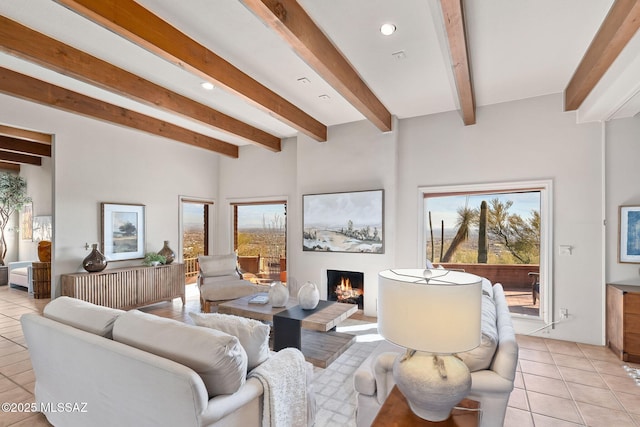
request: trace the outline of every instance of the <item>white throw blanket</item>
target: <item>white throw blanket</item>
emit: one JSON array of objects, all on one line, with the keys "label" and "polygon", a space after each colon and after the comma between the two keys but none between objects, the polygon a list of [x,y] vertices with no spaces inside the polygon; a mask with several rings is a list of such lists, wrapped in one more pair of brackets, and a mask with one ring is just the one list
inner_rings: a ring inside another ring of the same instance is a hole
[{"label": "white throw blanket", "polygon": [[264,389],[263,402],[263,427],[303,427],[307,425],[307,384],[305,360],[303,354],[295,348],[286,348],[278,351],[278,357],[272,357],[251,371],[248,376],[257,378],[262,384]]}]

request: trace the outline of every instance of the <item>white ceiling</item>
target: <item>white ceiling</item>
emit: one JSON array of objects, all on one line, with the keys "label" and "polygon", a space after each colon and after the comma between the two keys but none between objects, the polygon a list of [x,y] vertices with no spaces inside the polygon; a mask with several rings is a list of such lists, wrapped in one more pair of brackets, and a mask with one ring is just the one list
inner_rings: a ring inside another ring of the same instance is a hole
[{"label": "white ceiling", "polygon": [[[305,10],[345,56],[392,115],[404,118],[455,110],[457,100],[438,0],[298,0]],[[614,0],[466,0],[464,4],[473,84],[477,105],[482,106],[560,92],[562,93]],[[142,5],[329,127],[365,118],[315,72],[274,32],[267,27],[237,0],[136,0]],[[206,92],[200,87],[201,79],[139,47],[50,0],[0,0],[0,14],[31,28],[280,137],[294,136],[296,130],[220,87]],[[579,113],[580,120],[603,120],[636,114],[640,106],[633,98],[640,88],[640,74],[633,67],[640,67],[640,38],[637,34]],[[0,54],[0,65],[72,90],[168,121],[204,134],[242,145],[245,141],[199,124],[110,93],[5,54]],[[391,37],[382,36],[378,29],[383,22],[392,22],[399,28]],[[405,59],[397,59],[391,54],[404,51]],[[307,85],[297,81],[303,76],[310,81]]]}]

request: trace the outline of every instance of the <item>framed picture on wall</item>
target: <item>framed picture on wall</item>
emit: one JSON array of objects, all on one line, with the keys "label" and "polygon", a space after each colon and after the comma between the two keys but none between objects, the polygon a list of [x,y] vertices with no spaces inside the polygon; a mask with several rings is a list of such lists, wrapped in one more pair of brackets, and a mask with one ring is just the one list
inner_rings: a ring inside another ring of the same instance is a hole
[{"label": "framed picture on wall", "polygon": [[384,190],[347,192],[303,195],[303,251],[322,252],[343,252],[384,254],[384,220],[383,216],[384,198]]},{"label": "framed picture on wall", "polygon": [[143,258],[145,254],[144,241],[145,243],[145,206],[134,204],[101,203],[101,209],[102,213],[101,217],[102,243],[103,253],[109,261],[114,261]]},{"label": "framed picture on wall", "polygon": [[33,231],[32,240],[35,242],[39,242],[43,240],[52,240],[52,216],[35,216],[33,219]]},{"label": "framed picture on wall", "polygon": [[619,236],[618,259],[619,263],[640,263],[640,206],[619,206]]}]

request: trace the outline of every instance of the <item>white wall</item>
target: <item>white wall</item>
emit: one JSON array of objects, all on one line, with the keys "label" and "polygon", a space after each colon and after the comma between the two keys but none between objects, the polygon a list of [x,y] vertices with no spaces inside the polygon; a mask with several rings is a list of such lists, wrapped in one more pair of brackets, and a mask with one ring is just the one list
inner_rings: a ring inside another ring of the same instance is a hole
[{"label": "white wall", "polygon": [[[82,271],[81,262],[89,253],[83,245],[100,242],[100,202],[142,204],[146,206],[146,251],[158,251],[165,240],[172,241],[174,250],[178,248],[179,234],[179,195],[186,195],[214,200],[217,195],[218,155],[212,152],[129,129],[116,126],[6,96],[0,94],[0,116],[4,124],[54,134],[54,236],[53,293],[57,294],[60,273]],[[108,268],[141,263],[140,259],[110,263]]]},{"label": "white wall", "polygon": [[[397,138],[398,132],[382,133],[369,122],[363,121],[330,128],[327,142],[319,143],[305,137],[298,138],[298,177],[297,198],[298,204],[292,219],[290,231],[294,238],[292,251],[298,256],[293,266],[293,276],[299,285],[309,281],[316,283],[320,290],[321,298],[327,299],[327,282],[326,271],[329,269],[364,272],[364,314],[371,316],[376,316],[378,273],[394,266],[395,242],[394,237],[396,220]],[[330,252],[302,252],[302,194],[309,194],[366,190],[384,189],[384,244],[385,250],[384,254],[333,253]]]},{"label": "white wall", "polygon": [[[456,112],[395,121],[393,132],[382,133],[365,121],[329,128],[329,140],[322,144],[303,136],[283,142],[283,151],[277,154],[252,146],[241,147],[239,160],[224,158],[207,151],[0,95],[0,115],[4,124],[55,134],[54,217],[54,274],[80,270],[80,262],[87,254],[83,244],[99,241],[99,205],[101,201],[140,203],[147,205],[147,250],[159,250],[163,240],[178,241],[178,195],[185,195],[215,200],[216,230],[214,251],[220,253],[232,249],[230,202],[286,197],[288,201],[288,276],[294,288],[308,280],[316,282],[326,298],[326,269],[365,271],[365,314],[375,314],[378,272],[389,267],[416,267],[419,247],[417,188],[423,186],[547,179],[554,180],[553,271],[555,310],[567,307],[572,317],[549,331],[549,337],[598,344],[603,344],[603,250],[602,134],[600,124],[575,124],[575,114],[562,112],[561,94],[478,108],[478,124],[465,127]],[[381,255],[302,252],[302,194],[377,189],[385,189],[385,253]],[[607,156],[608,184],[607,214],[610,220],[619,203],[640,202],[640,195],[633,185],[639,149],[633,145],[633,135],[638,135],[638,118],[609,124]],[[608,279],[626,278],[638,274],[635,265],[612,265],[613,231],[608,227],[607,247]],[[557,257],[557,246],[563,244],[575,247],[572,256]],[[532,330],[534,325],[516,322],[520,333]]]},{"label": "white wall", "polygon": [[[458,113],[454,112],[396,121],[393,132],[383,134],[365,121],[330,128],[328,142],[320,144],[304,136],[298,136],[295,150],[297,170],[280,163],[278,155],[251,147],[245,148],[238,160],[222,159],[221,193],[226,198],[285,194],[289,196],[288,217],[288,276],[293,290],[309,279],[320,286],[322,297],[326,297],[326,269],[365,271],[365,314],[374,315],[377,301],[377,272],[392,267],[415,267],[421,264],[419,253],[422,232],[418,228],[419,205],[417,195],[418,187],[427,186],[552,179],[553,183],[553,240],[552,244],[554,316],[561,307],[569,310],[571,318],[539,333],[549,337],[598,344],[604,343],[603,230],[602,133],[600,124],[576,124],[574,113],[562,113],[562,96],[558,94],[526,100],[478,108],[478,124],[464,127]],[[301,248],[302,234],[302,194],[363,190],[385,188],[385,255],[303,252]],[[225,213],[219,232],[225,247],[231,247],[230,218]],[[540,321],[515,320],[518,332],[527,333],[543,325]],[[557,256],[558,245],[570,245],[574,247],[572,256]],[[269,172],[257,173],[266,167]]]},{"label": "white wall", "polygon": [[606,279],[607,283],[622,281],[635,281],[640,284],[639,270],[640,264],[618,263],[618,245],[619,205],[640,205],[640,168],[638,164],[640,157],[640,142],[638,136],[640,132],[640,116],[631,118],[617,120],[607,123],[606,128],[606,200],[607,236],[606,245],[607,253],[606,262],[607,266]]},{"label": "white wall", "polygon": [[[296,172],[296,147],[295,138],[282,141],[281,152],[274,152],[250,145],[240,147],[238,159],[221,158],[220,164],[219,187],[219,197],[215,205],[217,227],[214,238],[215,243],[214,252],[218,254],[230,253],[233,249],[233,215],[231,203],[264,201],[285,200],[289,205],[295,192]],[[288,267],[291,259],[290,248],[290,236],[287,235]],[[290,205],[287,209],[288,218],[290,211]]]},{"label": "white wall", "polygon": [[241,148],[240,159],[221,159],[218,235],[219,251],[229,251],[233,247],[230,202],[260,200],[286,197],[288,201],[287,212],[287,278],[291,293],[295,295],[299,287],[308,280],[318,284],[322,298],[326,298],[326,269],[361,271],[365,273],[365,313],[372,316],[376,314],[377,272],[392,265],[393,255],[393,230],[385,232],[385,254],[310,253],[302,251],[302,194],[381,189],[385,189],[385,224],[393,224],[395,220],[395,133],[382,134],[369,123],[363,122],[329,128],[329,142],[320,143],[303,136],[285,142],[281,153],[273,153],[251,146]]},{"label": "white wall", "polygon": [[[602,228],[601,133],[599,124],[576,125],[573,113],[562,113],[562,98],[560,94],[478,108],[476,125],[464,126],[458,114],[453,112],[400,121],[399,136],[398,214],[395,230],[397,238],[396,266],[401,267],[415,266],[418,261],[422,230],[418,230],[418,187],[548,179],[553,179],[553,284],[556,315],[560,307],[569,309],[571,319],[545,331],[549,337],[598,344],[603,344]],[[519,333],[526,333],[543,325],[533,322],[515,320],[515,326]],[[558,257],[557,248],[560,244],[574,246],[573,255]]]}]

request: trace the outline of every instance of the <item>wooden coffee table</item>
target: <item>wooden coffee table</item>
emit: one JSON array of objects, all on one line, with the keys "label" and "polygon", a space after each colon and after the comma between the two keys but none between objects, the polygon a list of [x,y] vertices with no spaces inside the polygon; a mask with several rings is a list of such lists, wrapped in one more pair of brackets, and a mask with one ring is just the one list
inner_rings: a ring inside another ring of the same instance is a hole
[{"label": "wooden coffee table", "polygon": [[[250,304],[249,300],[256,296],[251,295],[218,305],[218,313],[235,315],[268,322],[274,322],[274,315],[282,313],[284,318],[299,321],[298,329],[292,332],[300,331],[300,349],[305,356],[305,359],[316,366],[325,368],[344,352],[355,340],[355,336],[334,331],[337,325],[357,311],[357,305],[326,301],[322,301],[315,310],[307,311],[301,316],[294,315],[301,312],[296,298],[290,297],[285,307],[274,308],[269,304]],[[278,330],[274,328],[274,341],[283,342],[278,337]],[[285,333],[291,334],[293,329],[288,329]],[[292,314],[288,313],[290,308]]]}]

